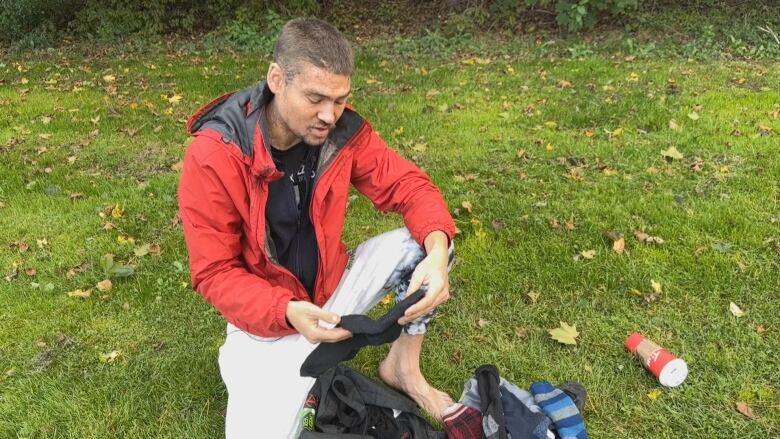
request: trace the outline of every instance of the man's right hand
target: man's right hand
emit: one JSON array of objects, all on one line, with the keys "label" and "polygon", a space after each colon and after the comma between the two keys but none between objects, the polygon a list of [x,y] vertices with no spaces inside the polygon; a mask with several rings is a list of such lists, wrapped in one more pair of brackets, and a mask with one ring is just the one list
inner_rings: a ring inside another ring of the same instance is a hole
[{"label": "man's right hand", "polygon": [[348,338],[352,336],[350,332],[342,328],[334,328],[330,329],[324,328],[319,325],[319,320],[336,325],[341,320],[339,315],[326,311],[315,305],[306,301],[290,301],[287,306],[286,317],[289,323],[302,335],[311,343],[328,342],[337,342]]}]

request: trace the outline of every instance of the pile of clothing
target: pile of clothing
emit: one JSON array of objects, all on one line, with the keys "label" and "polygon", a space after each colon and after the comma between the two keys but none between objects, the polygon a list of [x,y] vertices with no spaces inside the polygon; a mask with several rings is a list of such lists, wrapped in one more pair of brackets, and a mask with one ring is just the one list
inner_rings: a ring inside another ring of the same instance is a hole
[{"label": "pile of clothing", "polygon": [[311,390],[299,420],[302,426],[301,439],[353,438],[358,439],[378,438],[383,439],[527,439],[584,439],[588,437],[581,414],[587,397],[584,387],[575,382],[567,382],[556,387],[545,381],[534,382],[528,391],[520,388],[500,376],[496,366],[484,365],[476,369],[474,376],[466,382],[460,400],[445,410],[443,417],[444,432],[437,430],[427,422],[414,402],[404,395],[347,367],[339,365],[329,369],[320,375]]}]

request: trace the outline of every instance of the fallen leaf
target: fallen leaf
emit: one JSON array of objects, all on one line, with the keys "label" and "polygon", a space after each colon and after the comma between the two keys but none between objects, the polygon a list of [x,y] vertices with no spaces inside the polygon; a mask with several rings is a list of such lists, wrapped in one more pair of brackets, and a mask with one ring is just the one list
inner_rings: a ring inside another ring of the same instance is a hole
[{"label": "fallen leaf", "polygon": [[671,130],[676,131],[680,131],[681,129],[677,122],[673,119],[671,119],[668,124],[668,126]]},{"label": "fallen leaf", "polygon": [[558,83],[558,87],[563,88],[568,88],[572,87],[572,83],[570,81],[564,80],[559,80]]},{"label": "fallen leaf", "polygon": [[516,156],[521,159],[526,157],[526,150],[521,148],[516,150]]},{"label": "fallen leaf", "polygon": [[656,401],[662,394],[663,393],[661,389],[655,389],[653,390],[647,394],[647,397],[652,401]]},{"label": "fallen leaf", "polygon": [[461,204],[462,207],[467,210],[470,215],[472,212],[473,207],[470,201],[463,201]]},{"label": "fallen leaf", "polygon": [[575,345],[577,344],[576,338],[580,335],[576,328],[576,324],[571,326],[565,322],[561,321],[559,328],[548,330],[549,333],[552,338],[562,344]]},{"label": "fallen leaf", "polygon": [[662,287],[660,283],[656,281],[651,279],[651,286],[653,290],[656,294],[661,294],[662,292]]},{"label": "fallen leaf", "polygon": [[527,337],[528,333],[527,329],[519,326],[515,328],[515,335],[519,338],[523,338]]},{"label": "fallen leaf", "polygon": [[673,160],[680,160],[684,157],[673,145],[666,150],[661,151],[662,156],[668,159]]},{"label": "fallen leaf", "polygon": [[540,293],[536,292],[530,292],[526,294],[527,296],[533,304],[537,303],[539,296],[540,298]]},{"label": "fallen leaf", "polygon": [[612,247],[615,252],[620,255],[624,254],[625,246],[625,239],[621,237],[621,238],[613,242],[613,246]]},{"label": "fallen leaf", "polygon": [[574,257],[574,261],[579,261],[583,259],[591,260],[595,257],[596,253],[596,250],[584,250],[577,253]]},{"label": "fallen leaf", "polygon": [[118,358],[122,355],[120,351],[111,351],[113,352],[106,353],[102,353],[99,355],[99,359],[101,363],[112,363]]},{"label": "fallen leaf", "polygon": [[149,253],[150,254],[154,256],[160,256],[162,251],[160,245],[158,244],[150,244],[148,249]]},{"label": "fallen leaf", "polygon": [[729,306],[729,310],[734,316],[738,318],[744,316],[744,311],[737,305],[733,302],[730,302]]},{"label": "fallen leaf", "polygon": [[479,328],[483,328],[489,325],[490,323],[490,321],[480,318],[477,323],[477,325]]},{"label": "fallen leaf", "polygon": [[689,113],[688,116],[691,120],[695,120],[693,121],[699,120],[700,117],[698,113],[694,111],[694,112]]},{"label": "fallen leaf", "polygon": [[735,404],[736,410],[743,415],[751,419],[755,417],[755,416],[752,411],[752,409],[748,406],[746,402],[741,401],[737,401]]},{"label": "fallen leaf", "polygon": [[638,230],[634,230],[634,235],[636,239],[647,244],[655,244],[660,245],[666,242],[662,238],[658,237],[654,237],[644,232]]},{"label": "fallen leaf", "polygon": [[181,160],[175,163],[170,166],[170,169],[175,172],[181,172],[183,169],[184,164],[183,160]]},{"label": "fallen leaf", "polygon": [[106,279],[102,281],[101,281],[96,284],[97,289],[102,292],[107,292],[111,290],[112,288],[112,282],[110,279]]},{"label": "fallen leaf", "polygon": [[149,254],[151,245],[149,244],[145,244],[135,248],[134,251],[135,256],[140,257],[147,256],[145,255]]},{"label": "fallen leaf", "polygon": [[387,305],[393,302],[393,295],[391,292],[384,297],[382,298],[381,303],[383,305]]},{"label": "fallen leaf", "polygon": [[102,78],[104,82],[109,83],[113,82],[117,79],[116,78],[114,75],[106,74],[108,75],[104,75]]},{"label": "fallen leaf", "polygon": [[66,293],[69,297],[88,298],[91,296],[91,289],[85,290],[77,289],[73,291],[71,291]]},{"label": "fallen leaf", "polygon": [[491,223],[494,230],[498,232],[499,231],[501,231],[505,229],[505,225],[502,221],[498,220],[493,220]]},{"label": "fallen leaf", "polygon": [[176,104],[182,100],[183,96],[182,96],[178,94],[173,94],[172,96],[168,97],[166,97],[167,101],[172,104]]}]

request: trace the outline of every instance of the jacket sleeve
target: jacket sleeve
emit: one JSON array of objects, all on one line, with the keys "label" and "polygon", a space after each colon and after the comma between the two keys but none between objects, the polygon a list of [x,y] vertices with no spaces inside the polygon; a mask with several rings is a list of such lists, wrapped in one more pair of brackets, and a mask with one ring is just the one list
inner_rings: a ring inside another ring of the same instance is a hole
[{"label": "jacket sleeve", "polygon": [[426,236],[431,232],[439,230],[445,233],[451,241],[455,233],[455,226],[442,194],[423,171],[387,146],[383,139],[367,124],[368,132],[360,135],[354,149],[351,180],[356,188],[370,199],[378,210],[385,212],[396,212],[402,215],[406,226],[415,240],[422,245]]},{"label": "jacket sleeve", "polygon": [[241,173],[237,167],[243,165],[230,157],[228,152],[220,146],[215,147],[208,136],[199,136],[188,148],[185,155],[183,170],[178,190],[179,206],[188,253],[193,288],[220,312],[224,318],[246,332],[265,337],[287,335],[295,332],[294,328],[289,327],[286,320],[286,310],[288,302],[293,299],[293,293],[285,288],[274,286],[261,277],[248,271],[242,261],[242,218],[236,206],[237,202],[249,204],[244,200],[249,196]]}]

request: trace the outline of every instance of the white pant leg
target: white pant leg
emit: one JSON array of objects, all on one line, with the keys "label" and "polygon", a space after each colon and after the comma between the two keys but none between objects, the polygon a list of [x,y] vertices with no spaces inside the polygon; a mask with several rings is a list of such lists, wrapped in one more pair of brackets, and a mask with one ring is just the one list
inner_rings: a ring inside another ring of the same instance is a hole
[{"label": "white pant leg", "polygon": [[[309,377],[301,377],[299,371],[301,364],[316,346],[298,334],[276,338],[261,338],[246,333],[228,323],[226,340],[219,351],[219,362],[220,372],[228,391],[228,404],[226,416],[226,439],[263,438],[296,438],[300,432],[300,426],[297,420],[308,392],[316,379]],[[364,314],[379,302],[395,284],[392,278],[399,272],[398,267],[414,267],[425,253],[409,234],[408,229],[402,228],[372,238],[358,246],[352,257],[352,264],[343,276],[336,291],[323,308],[340,315],[353,314]]]}]

